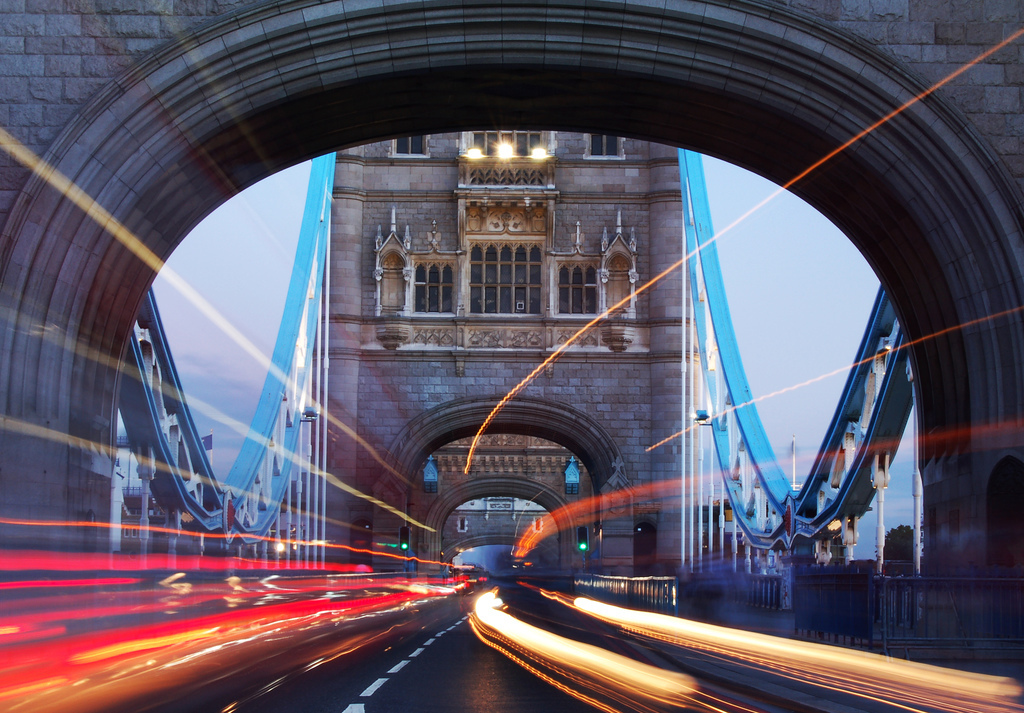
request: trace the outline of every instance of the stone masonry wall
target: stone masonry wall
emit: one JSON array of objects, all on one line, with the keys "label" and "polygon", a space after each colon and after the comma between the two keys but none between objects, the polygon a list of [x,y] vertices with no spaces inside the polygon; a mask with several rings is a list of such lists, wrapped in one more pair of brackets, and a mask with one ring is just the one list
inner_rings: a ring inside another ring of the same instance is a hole
[{"label": "stone masonry wall", "polygon": [[[90,97],[146,53],[210,19],[252,3],[223,0],[0,0],[0,126],[39,155],[45,152],[65,124]],[[1024,24],[1024,5],[1017,0],[773,0],[769,2],[811,15],[882,50],[928,81],[937,82]],[[1024,117],[1021,111],[1024,85],[1024,41],[1017,41],[943,87],[938,93],[965,114],[976,131],[985,136],[1019,184],[1024,186]],[[0,226],[4,221],[29,172],[0,150]]]}]

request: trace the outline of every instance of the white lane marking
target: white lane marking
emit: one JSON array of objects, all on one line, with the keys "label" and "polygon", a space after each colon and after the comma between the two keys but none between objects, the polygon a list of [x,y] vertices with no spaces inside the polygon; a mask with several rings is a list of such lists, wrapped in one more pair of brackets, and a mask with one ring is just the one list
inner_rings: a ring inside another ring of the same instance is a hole
[{"label": "white lane marking", "polygon": [[432,644],[436,639],[436,637],[428,640],[424,642],[423,647],[428,646]]},{"label": "white lane marking", "polygon": [[351,704],[341,713],[365,713],[363,704]]},{"label": "white lane marking", "polygon": [[416,657],[425,650],[422,646],[413,652],[408,656],[411,658]]},{"label": "white lane marking", "polygon": [[387,671],[390,675],[398,672],[409,663],[409,659],[407,659],[400,662]]},{"label": "white lane marking", "polygon": [[378,678],[376,681],[363,691],[360,695],[362,697],[369,697],[373,695],[382,685],[389,680],[386,678]]}]

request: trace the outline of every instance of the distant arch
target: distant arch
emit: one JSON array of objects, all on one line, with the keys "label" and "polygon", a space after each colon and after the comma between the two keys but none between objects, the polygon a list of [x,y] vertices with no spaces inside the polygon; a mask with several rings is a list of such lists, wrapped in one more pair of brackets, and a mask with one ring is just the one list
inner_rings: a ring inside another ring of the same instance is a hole
[{"label": "distant arch", "polygon": [[[594,419],[583,411],[568,404],[518,395],[497,411],[488,429],[487,433],[506,433],[538,437],[559,444],[571,452],[583,463],[593,480],[595,494],[601,489],[621,466],[623,459],[614,438]],[[429,455],[443,445],[462,438],[473,437],[497,405],[494,398],[468,397],[447,402],[425,412],[409,422],[393,440],[389,451],[397,462],[398,472],[416,472]]]}]

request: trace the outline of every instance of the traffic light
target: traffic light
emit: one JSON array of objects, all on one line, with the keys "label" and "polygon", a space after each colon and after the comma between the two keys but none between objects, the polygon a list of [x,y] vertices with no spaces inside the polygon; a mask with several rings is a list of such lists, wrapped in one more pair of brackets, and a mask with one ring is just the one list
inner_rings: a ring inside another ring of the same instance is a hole
[{"label": "traffic light", "polygon": [[589,531],[587,526],[579,526],[577,529],[577,546],[579,551],[586,552],[589,548]]},{"label": "traffic light", "polygon": [[399,533],[399,546],[402,551],[406,551],[409,550],[410,544],[410,528],[406,526],[401,526]]}]

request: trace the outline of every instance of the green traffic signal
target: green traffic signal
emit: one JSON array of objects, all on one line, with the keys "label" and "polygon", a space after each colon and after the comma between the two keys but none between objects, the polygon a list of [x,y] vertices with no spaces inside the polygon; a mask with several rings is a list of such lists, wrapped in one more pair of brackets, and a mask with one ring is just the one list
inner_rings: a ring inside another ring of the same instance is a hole
[{"label": "green traffic signal", "polygon": [[577,529],[577,537],[578,549],[582,552],[589,550],[589,532],[587,526],[579,526]]},{"label": "green traffic signal", "polygon": [[400,527],[399,540],[399,546],[401,550],[405,551],[409,549],[410,545],[410,528],[406,526]]}]

